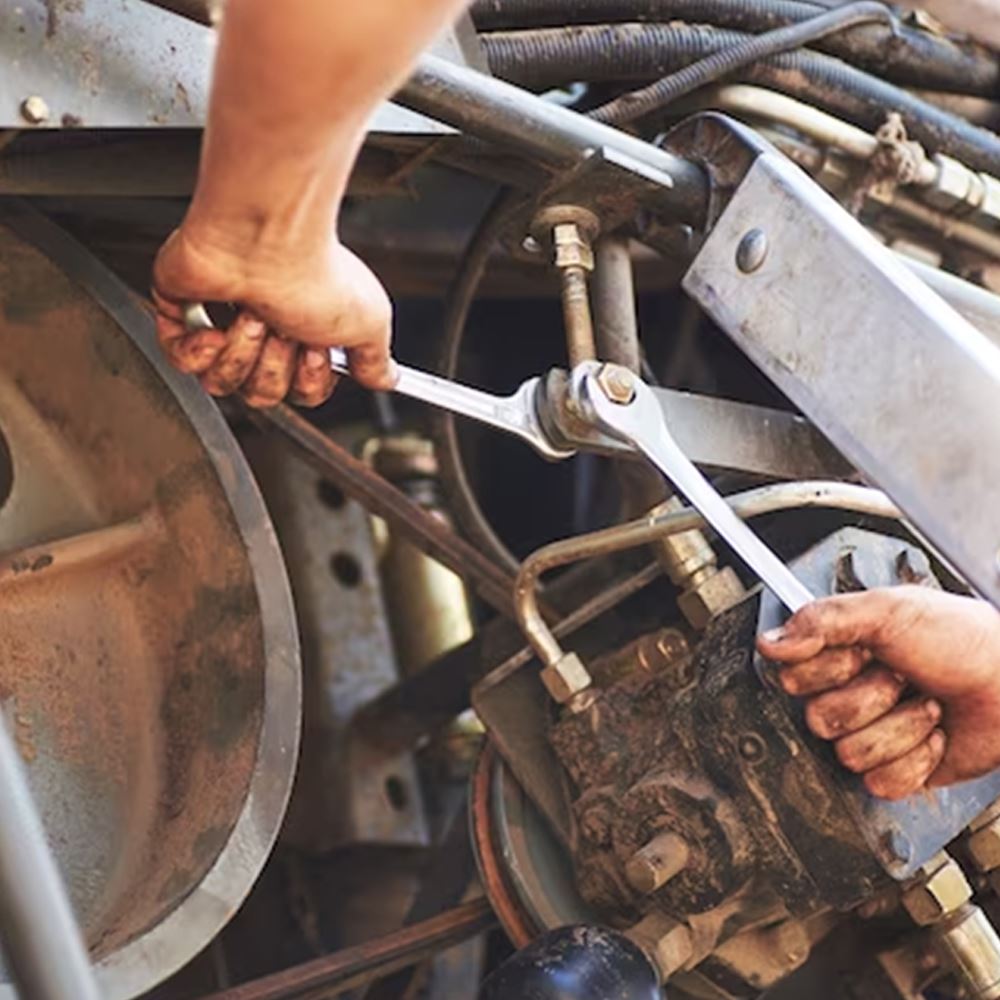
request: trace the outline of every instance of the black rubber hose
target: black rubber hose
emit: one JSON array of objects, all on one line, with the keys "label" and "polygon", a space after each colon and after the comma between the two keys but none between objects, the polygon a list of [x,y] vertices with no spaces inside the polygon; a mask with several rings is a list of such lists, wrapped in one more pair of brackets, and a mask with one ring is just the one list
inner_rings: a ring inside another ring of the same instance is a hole
[{"label": "black rubber hose", "polygon": [[590,113],[592,117],[607,124],[622,125],[645,117],[706,86],[764,59],[803,47],[813,42],[858,24],[881,21],[895,26],[896,22],[892,13],[883,3],[862,0],[818,15],[803,22],[755,35],[749,35],[736,44],[721,49],[662,78],[649,86],[622,95]]},{"label": "black rubber hose", "polygon": [[[438,373],[450,379],[456,379],[469,312],[499,238],[512,215],[526,203],[526,196],[518,189],[504,188],[497,194],[472,235],[462,255],[460,265],[445,299],[445,315],[437,365]],[[469,480],[458,437],[457,421],[454,415],[443,410],[434,412],[430,422],[430,431],[438,461],[440,483],[447,506],[460,532],[503,567],[513,572],[519,569],[520,563],[496,533],[483,512]]]},{"label": "black rubber hose", "polygon": [[[476,0],[471,9],[478,28],[482,31],[589,24],[686,21],[757,33],[805,21],[829,8],[806,0]],[[903,25],[895,38],[891,29],[880,25],[859,26],[818,43],[817,47],[888,79],[910,86],[991,97],[1000,92],[1000,57],[971,44],[962,44]]]},{"label": "black rubber hose", "polygon": [[[488,34],[481,38],[491,69],[498,77],[531,89],[542,90],[581,80],[592,82],[647,81],[670,73],[722,49],[735,46],[749,37],[744,33],[692,25],[626,24]],[[895,86],[833,58],[809,50],[776,55],[738,72],[735,77],[797,97],[873,131],[883,124],[888,111],[900,112],[909,135],[931,151],[946,153],[974,169],[1000,175],[1000,137],[995,133],[975,126]]]}]

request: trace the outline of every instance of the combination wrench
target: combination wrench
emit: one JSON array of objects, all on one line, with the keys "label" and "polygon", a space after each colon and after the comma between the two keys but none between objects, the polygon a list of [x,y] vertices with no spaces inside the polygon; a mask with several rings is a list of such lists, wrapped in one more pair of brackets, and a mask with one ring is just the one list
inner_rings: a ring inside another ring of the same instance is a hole
[{"label": "combination wrench", "polygon": [[[671,434],[663,410],[650,387],[625,367],[588,360],[577,366],[570,375],[569,404],[575,409],[573,416],[641,454],[677,489],[792,613],[813,600],[813,595],[759,537],[738,517],[677,444]],[[555,422],[544,420],[540,408],[552,405],[541,391],[541,378],[528,379],[510,396],[500,396],[410,367],[397,364],[398,379],[393,391],[476,421],[519,438],[548,460],[571,458],[577,451],[554,439],[545,428]],[[194,330],[214,327],[203,304],[190,304],[185,311],[185,325]],[[340,348],[329,348],[330,367],[339,374],[350,375],[347,354]]]},{"label": "combination wrench", "polygon": [[[644,455],[706,520],[792,613],[813,600],[813,595],[794,575],[786,564],[741,520],[675,442],[660,405],[649,386],[625,367],[585,361],[571,373],[570,392],[579,417]],[[546,403],[539,392],[540,378],[527,379],[511,396],[497,396],[430,373],[400,365],[394,391],[477,421],[519,437],[545,457],[554,460],[570,457],[576,452],[560,446],[549,438],[537,408]],[[349,374],[346,353],[333,347],[330,351],[331,367],[340,374]],[[609,393],[608,385],[615,385],[619,391]]]}]

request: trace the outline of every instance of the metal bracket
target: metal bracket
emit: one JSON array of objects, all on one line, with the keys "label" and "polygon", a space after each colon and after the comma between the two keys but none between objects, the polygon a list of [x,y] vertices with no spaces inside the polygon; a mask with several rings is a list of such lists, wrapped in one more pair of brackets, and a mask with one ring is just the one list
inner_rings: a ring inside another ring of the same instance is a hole
[{"label": "metal bracket", "polygon": [[715,223],[684,280],[684,287],[736,343],[866,477],[878,484],[981,595],[1000,605],[1000,511],[995,498],[1000,485],[1000,349],[948,305],[793,164],[748,131],[715,114],[688,126],[680,138],[716,160],[704,162],[714,180],[710,214]]}]

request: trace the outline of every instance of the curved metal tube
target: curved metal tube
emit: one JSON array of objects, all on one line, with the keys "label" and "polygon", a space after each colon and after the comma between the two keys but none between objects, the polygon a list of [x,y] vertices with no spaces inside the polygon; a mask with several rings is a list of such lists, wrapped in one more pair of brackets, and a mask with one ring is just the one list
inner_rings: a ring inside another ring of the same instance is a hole
[{"label": "curved metal tube", "polygon": [[[559,566],[586,559],[649,544],[666,536],[707,526],[705,520],[694,508],[685,508],[672,513],[646,517],[620,525],[553,543],[537,551],[524,561],[515,585],[514,603],[517,619],[527,639],[544,665],[552,665],[564,656],[564,651],[540,612],[538,604],[538,581],[543,574]],[[841,509],[885,518],[900,519],[903,515],[887,496],[878,490],[852,484],[822,481],[808,481],[769,485],[727,497],[726,501],[738,516],[745,519],[788,509],[813,508]]]}]

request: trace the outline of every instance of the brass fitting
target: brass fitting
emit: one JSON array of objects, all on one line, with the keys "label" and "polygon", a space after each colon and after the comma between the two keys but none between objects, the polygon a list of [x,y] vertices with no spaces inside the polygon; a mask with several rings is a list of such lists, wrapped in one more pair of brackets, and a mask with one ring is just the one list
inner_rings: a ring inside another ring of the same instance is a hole
[{"label": "brass fitting", "polygon": [[552,698],[561,705],[567,704],[591,687],[592,678],[577,654],[571,652],[563,655],[558,661],[543,668],[540,675],[543,684]]},{"label": "brass fitting", "polygon": [[[683,590],[677,602],[681,611],[692,628],[703,630],[713,618],[735,604],[745,596],[746,591],[735,572],[730,568],[718,569],[717,556],[702,531],[696,529],[664,537],[654,548],[659,562],[673,583]],[[650,512],[652,516],[671,513],[683,509],[684,505],[678,497],[672,497],[657,506]]]},{"label": "brass fitting", "polygon": [[910,916],[919,926],[931,926],[960,910],[972,898],[972,889],[958,864],[945,854],[924,868],[925,872],[920,881],[903,892],[902,904]]},{"label": "brass fitting", "polygon": [[967,846],[971,857],[977,868],[984,873],[989,873],[1000,867],[1000,818],[995,818],[972,834],[967,841]]}]

